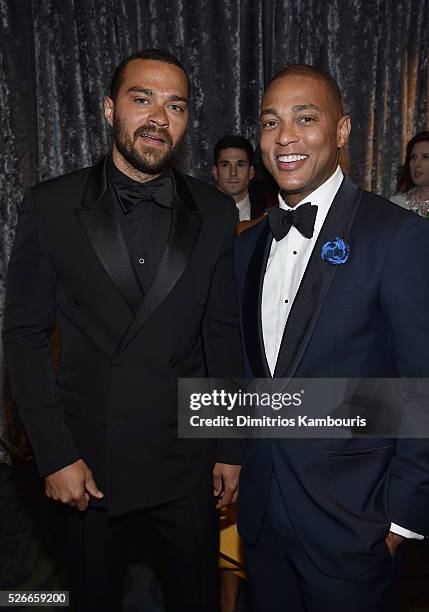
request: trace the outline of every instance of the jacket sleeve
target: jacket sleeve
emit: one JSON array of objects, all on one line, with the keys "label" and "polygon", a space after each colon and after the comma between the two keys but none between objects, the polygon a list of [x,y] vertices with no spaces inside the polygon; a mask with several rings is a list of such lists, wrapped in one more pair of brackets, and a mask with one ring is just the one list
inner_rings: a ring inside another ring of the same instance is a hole
[{"label": "jacket sleeve", "polygon": [[33,193],[30,189],[26,194],[20,213],[15,240],[8,267],[7,292],[3,333],[4,350],[12,394],[30,441],[41,476],[45,476],[79,459],[79,455],[64,421],[63,411],[56,394],[55,378],[50,357],[52,332],[55,323],[56,307],[56,270],[46,250],[33,199]]},{"label": "jacket sleeve", "polygon": [[[236,236],[236,226],[235,207],[231,204],[225,212],[225,228],[223,245],[220,252],[211,286],[203,325],[204,341],[209,377],[214,378],[239,378],[243,376],[243,364],[238,316],[236,292],[234,282],[232,255]],[[230,464],[242,464],[245,440],[229,439],[219,439],[218,446],[217,461]]]},{"label": "jacket sleeve", "polygon": [[[409,217],[397,231],[391,243],[386,259],[381,288],[382,306],[388,320],[391,341],[399,374],[405,381],[401,384],[403,400],[405,404],[405,425],[412,422],[414,432],[419,422],[429,433],[429,275],[428,271],[429,251],[429,222],[416,216]],[[387,496],[390,520],[397,525],[419,534],[429,535],[429,438],[398,437],[396,445],[396,451],[391,463]]]}]

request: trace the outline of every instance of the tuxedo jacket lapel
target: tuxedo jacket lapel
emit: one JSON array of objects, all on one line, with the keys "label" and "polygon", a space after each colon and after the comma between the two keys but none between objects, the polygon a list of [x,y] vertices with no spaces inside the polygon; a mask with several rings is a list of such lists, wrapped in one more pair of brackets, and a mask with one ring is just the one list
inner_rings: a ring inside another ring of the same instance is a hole
[{"label": "tuxedo jacket lapel", "polygon": [[117,349],[117,354],[123,351],[135,335],[170,292],[186,268],[199,234],[202,218],[202,214],[198,210],[192,194],[185,181],[179,173],[174,173],[176,193],[169,239],[159,267],[150,290],[144,297],[134,273],[125,242],[116,219],[108,188],[106,176],[106,157],[92,169],[89,175],[82,202],[82,207],[74,210],[92,246],[107,274],[131,309],[135,314]]},{"label": "tuxedo jacket lapel", "polygon": [[176,193],[169,239],[158,269],[151,287],[141,304],[134,319],[121,342],[116,353],[122,352],[149,318],[171,291],[185,270],[194,249],[200,230],[203,215],[198,210],[192,194],[185,181],[179,173],[174,172]]},{"label": "tuxedo jacket lapel", "polygon": [[82,207],[74,210],[92,246],[107,274],[133,312],[135,312],[140,304],[143,297],[142,292],[135,276],[125,243],[116,218],[106,179],[106,157],[91,170],[88,178],[82,202]]},{"label": "tuxedo jacket lapel", "polygon": [[253,375],[257,378],[263,378],[271,376],[266,356],[263,337],[261,309],[264,277],[272,242],[272,235],[268,223],[264,220],[261,224],[261,231],[256,241],[254,250],[248,265],[243,293],[242,314],[243,335],[245,342],[246,352]]},{"label": "tuxedo jacket lapel", "polygon": [[325,262],[321,257],[322,246],[328,241],[332,240],[337,236],[343,238],[346,243],[363,191],[345,177],[329,211],[313,250],[286,324],[276,365],[274,376],[278,377],[289,378],[294,376],[301,361],[310,340],[326,296],[334,278],[337,266]]}]

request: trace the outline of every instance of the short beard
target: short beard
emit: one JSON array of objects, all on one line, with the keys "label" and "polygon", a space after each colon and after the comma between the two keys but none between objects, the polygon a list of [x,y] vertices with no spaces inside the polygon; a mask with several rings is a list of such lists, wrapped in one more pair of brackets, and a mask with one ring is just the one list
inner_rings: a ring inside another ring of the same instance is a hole
[{"label": "short beard", "polygon": [[[155,128],[147,124],[140,127],[135,131],[132,140],[129,133],[119,119],[115,119],[113,125],[113,138],[116,148],[126,162],[135,170],[144,174],[151,174],[156,175],[160,174],[173,158],[177,149],[181,143],[179,140],[173,147],[170,135],[165,129],[159,128]],[[165,153],[161,154],[151,147],[144,147],[140,152],[135,145],[136,142],[142,133],[152,134],[160,137],[170,146]]]}]

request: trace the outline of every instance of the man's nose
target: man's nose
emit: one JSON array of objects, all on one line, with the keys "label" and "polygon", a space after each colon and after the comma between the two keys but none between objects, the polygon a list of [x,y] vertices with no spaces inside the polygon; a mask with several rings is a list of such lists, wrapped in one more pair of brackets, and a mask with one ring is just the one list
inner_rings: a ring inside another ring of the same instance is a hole
[{"label": "man's nose", "polygon": [[168,127],[169,124],[168,117],[166,110],[163,106],[154,106],[151,110],[148,117],[148,122],[156,124],[157,127]]},{"label": "man's nose", "polygon": [[277,141],[279,145],[286,146],[299,140],[299,138],[295,126],[293,122],[284,122],[281,126],[278,135]]},{"label": "man's nose", "polygon": [[233,177],[237,176],[237,168],[235,164],[231,164],[230,167],[230,175]]}]

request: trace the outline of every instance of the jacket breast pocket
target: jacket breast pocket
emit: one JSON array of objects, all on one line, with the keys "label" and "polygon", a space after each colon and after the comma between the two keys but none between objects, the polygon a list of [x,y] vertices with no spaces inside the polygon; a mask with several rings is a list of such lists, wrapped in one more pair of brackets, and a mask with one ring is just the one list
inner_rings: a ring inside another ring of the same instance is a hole
[{"label": "jacket breast pocket", "polygon": [[364,441],[360,439],[355,439],[351,440],[333,440],[331,449],[326,449],[321,451],[322,456],[334,458],[356,458],[371,455],[379,456],[380,455],[389,455],[394,453],[395,447],[395,443],[387,443],[376,446],[372,445],[368,445],[368,441]]},{"label": "jacket breast pocket", "polygon": [[327,312],[331,312],[360,307],[363,303],[363,291],[361,287],[357,286],[351,286],[339,290],[329,291],[321,310],[322,313]]}]

